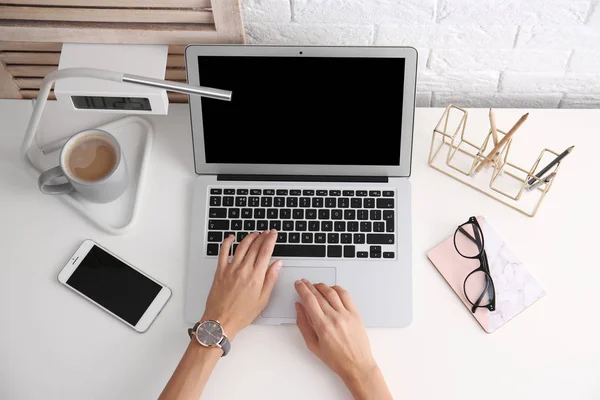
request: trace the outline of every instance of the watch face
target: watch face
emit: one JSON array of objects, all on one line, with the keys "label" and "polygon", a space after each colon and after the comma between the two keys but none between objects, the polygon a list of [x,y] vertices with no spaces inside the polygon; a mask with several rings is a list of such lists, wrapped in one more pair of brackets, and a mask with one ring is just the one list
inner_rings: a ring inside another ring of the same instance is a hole
[{"label": "watch face", "polygon": [[206,346],[215,346],[221,340],[223,335],[223,331],[221,327],[217,322],[213,321],[204,321],[198,326],[196,335],[199,342]]}]

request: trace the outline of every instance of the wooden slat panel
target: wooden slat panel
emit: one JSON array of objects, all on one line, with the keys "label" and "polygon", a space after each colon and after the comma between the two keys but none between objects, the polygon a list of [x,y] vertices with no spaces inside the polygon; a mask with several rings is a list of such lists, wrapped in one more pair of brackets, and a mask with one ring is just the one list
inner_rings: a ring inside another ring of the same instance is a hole
[{"label": "wooden slat panel", "polygon": [[19,93],[19,89],[13,80],[13,76],[8,70],[2,61],[0,61],[0,98],[22,98],[21,94]]},{"label": "wooden slat panel", "polygon": [[60,53],[52,53],[30,52],[0,52],[0,60],[4,61],[7,64],[27,64],[50,65],[58,65],[60,57]]},{"label": "wooden slat panel", "polygon": [[39,78],[16,78],[15,77],[14,82],[20,89],[39,89],[41,86],[43,79]]},{"label": "wooden slat panel", "polygon": [[168,50],[168,54],[178,54],[182,55],[185,54],[185,48],[188,46],[184,45],[171,45]]},{"label": "wooden slat panel", "polygon": [[207,10],[163,10],[141,9],[104,9],[82,8],[30,7],[24,7],[0,5],[0,19],[9,20],[61,21],[96,22],[120,22],[143,23],[171,23],[210,24],[214,23],[212,12]]},{"label": "wooden slat panel", "polygon": [[91,23],[80,24],[60,22],[52,23],[43,22],[27,23],[20,21],[18,25],[10,21],[0,21],[0,37],[9,41],[59,42],[94,43],[150,44],[178,44],[201,43],[217,43],[219,39],[213,25],[199,25],[124,24],[113,24]]},{"label": "wooden slat panel", "polygon": [[81,6],[83,2],[88,7],[143,7],[166,8],[176,8],[180,7],[197,8],[207,8],[211,7],[210,0],[84,0],[2,0],[3,4],[33,5],[44,6]]},{"label": "wooden slat panel", "polygon": [[26,65],[12,65],[7,67],[8,72],[14,77],[38,77],[43,78],[49,73],[57,70],[57,66]]},{"label": "wooden slat panel", "polygon": [[0,51],[30,51],[53,52],[60,52],[62,49],[62,43],[54,43],[32,42],[27,42],[19,41],[15,42],[5,41],[0,41]]},{"label": "wooden slat panel", "polygon": [[188,101],[188,95],[184,94],[171,92],[167,92],[167,95],[170,103],[187,103]]},{"label": "wooden slat panel", "polygon": [[171,80],[180,80],[185,81],[187,78],[185,69],[177,69],[167,68],[166,71],[165,75],[166,79]]},{"label": "wooden slat panel", "polygon": [[167,67],[181,68],[185,68],[185,59],[183,55],[169,55],[167,59]]},{"label": "wooden slat panel", "polygon": [[[40,90],[21,90],[20,93],[22,97],[22,98],[29,99],[37,98],[39,91]],[[48,99],[52,100],[56,100],[56,98],[53,90],[49,93]]]},{"label": "wooden slat panel", "polygon": [[244,30],[240,4],[239,0],[212,0],[213,16],[220,43],[245,43],[245,34]]},{"label": "wooden slat panel", "polygon": [[[169,44],[166,78],[186,82],[184,51],[188,43],[244,43],[245,39],[239,0],[22,0],[0,0],[0,67],[0,97],[35,98],[43,77],[57,68],[63,42],[90,43],[155,44]],[[170,102],[187,102],[187,95],[169,93]]]}]

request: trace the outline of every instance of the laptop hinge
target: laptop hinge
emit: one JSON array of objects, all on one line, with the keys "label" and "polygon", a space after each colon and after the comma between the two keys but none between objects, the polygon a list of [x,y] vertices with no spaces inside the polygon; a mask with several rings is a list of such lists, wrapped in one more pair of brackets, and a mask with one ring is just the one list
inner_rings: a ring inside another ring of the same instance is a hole
[{"label": "laptop hinge", "polygon": [[218,181],[256,181],[289,182],[336,182],[377,183],[386,183],[389,181],[387,176],[342,176],[320,175],[265,175],[243,174],[220,174],[216,176]]}]

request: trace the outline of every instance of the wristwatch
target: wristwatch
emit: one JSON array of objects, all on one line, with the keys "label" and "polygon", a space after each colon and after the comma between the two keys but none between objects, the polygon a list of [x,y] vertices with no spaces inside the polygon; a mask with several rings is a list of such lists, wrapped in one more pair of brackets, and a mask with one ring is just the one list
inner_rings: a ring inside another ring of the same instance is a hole
[{"label": "wristwatch", "polygon": [[205,347],[219,347],[224,351],[222,356],[226,356],[229,353],[231,346],[230,342],[225,334],[221,325],[218,320],[204,320],[196,323],[192,328],[188,329],[188,333],[190,337],[195,336],[198,342]]}]

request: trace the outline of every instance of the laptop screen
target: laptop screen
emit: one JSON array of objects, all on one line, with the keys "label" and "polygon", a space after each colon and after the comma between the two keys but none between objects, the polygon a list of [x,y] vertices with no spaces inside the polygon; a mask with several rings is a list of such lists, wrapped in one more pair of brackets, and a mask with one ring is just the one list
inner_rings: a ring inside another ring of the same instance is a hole
[{"label": "laptop screen", "polygon": [[202,109],[206,163],[353,165],[400,166],[401,129],[403,101],[405,58],[296,57],[198,56],[200,85],[233,91],[231,102],[202,98]]}]

